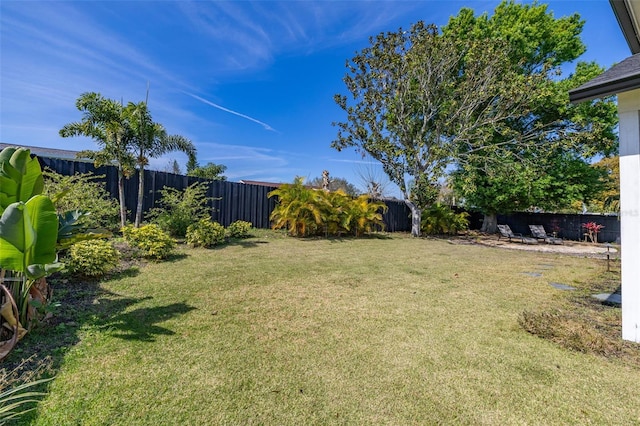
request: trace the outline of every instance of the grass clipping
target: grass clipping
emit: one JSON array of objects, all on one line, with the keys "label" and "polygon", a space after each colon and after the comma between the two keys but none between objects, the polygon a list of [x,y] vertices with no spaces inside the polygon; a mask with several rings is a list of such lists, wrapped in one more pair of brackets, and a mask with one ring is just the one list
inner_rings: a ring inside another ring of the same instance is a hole
[{"label": "grass clipping", "polygon": [[525,330],[535,335],[552,341],[569,349],[585,353],[590,353],[608,357],[618,357],[624,355],[624,343],[619,337],[615,338],[606,331],[608,327],[604,328],[584,314],[559,310],[545,312],[536,312],[524,311],[519,318],[519,323]]},{"label": "grass clipping", "polygon": [[565,348],[583,353],[591,354],[611,359],[615,358],[640,367],[640,345],[635,343],[622,340],[621,335],[621,312],[620,308],[598,302],[588,296],[594,292],[606,291],[619,285],[619,275],[613,281],[611,276],[603,276],[601,281],[589,287],[582,295],[564,299],[561,307],[541,311],[525,311],[520,314],[518,320],[521,327],[532,334],[551,341]]}]

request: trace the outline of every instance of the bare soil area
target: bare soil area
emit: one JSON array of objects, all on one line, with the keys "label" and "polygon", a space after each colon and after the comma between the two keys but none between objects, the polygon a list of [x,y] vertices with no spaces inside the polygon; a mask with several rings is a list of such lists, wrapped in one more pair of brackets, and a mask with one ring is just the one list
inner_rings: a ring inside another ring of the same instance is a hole
[{"label": "bare soil area", "polygon": [[479,234],[472,237],[477,244],[506,249],[544,252],[600,258],[606,258],[607,252],[609,253],[612,259],[619,257],[619,245],[608,245],[604,244],[565,240],[562,244],[548,244],[543,241],[533,244],[529,244],[511,241],[511,242],[504,238],[500,239],[493,235],[483,235]]}]

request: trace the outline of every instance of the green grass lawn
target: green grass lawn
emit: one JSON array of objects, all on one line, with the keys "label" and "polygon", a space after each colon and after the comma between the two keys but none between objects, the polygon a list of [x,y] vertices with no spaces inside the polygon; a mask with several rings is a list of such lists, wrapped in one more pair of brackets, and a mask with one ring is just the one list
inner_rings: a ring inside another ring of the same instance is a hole
[{"label": "green grass lawn", "polygon": [[[190,425],[247,424],[288,425],[331,424],[631,424],[640,422],[640,367],[626,360],[573,351],[524,331],[518,321],[522,312],[566,307],[576,293],[586,295],[593,283],[602,277],[605,266],[600,260],[451,243],[444,240],[412,239],[402,235],[354,240],[300,240],[262,231],[257,237],[213,250],[182,248],[174,261],[147,265],[138,270],[100,283],[93,298],[77,308],[76,339],[61,350],[56,376],[31,423],[37,425]],[[549,282],[566,283],[579,289],[572,293],[550,287]],[[619,316],[619,307],[604,307],[612,316]],[[541,272],[538,278],[526,272]]]}]

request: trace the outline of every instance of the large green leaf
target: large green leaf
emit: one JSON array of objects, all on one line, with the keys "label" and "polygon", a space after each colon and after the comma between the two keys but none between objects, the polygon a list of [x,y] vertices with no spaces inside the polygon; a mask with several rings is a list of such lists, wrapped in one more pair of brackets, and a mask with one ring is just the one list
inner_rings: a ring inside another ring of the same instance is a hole
[{"label": "large green leaf", "polygon": [[3,269],[25,272],[27,266],[26,259],[26,255],[28,251],[35,242],[35,230],[31,224],[25,204],[21,202],[9,204],[0,218],[0,267]]},{"label": "large green leaf", "polygon": [[0,211],[12,203],[21,201],[25,202],[35,195],[41,194],[44,187],[44,182],[40,165],[38,161],[30,156],[30,150],[16,147],[6,147],[0,154]]},{"label": "large green leaf", "polygon": [[42,195],[36,195],[25,203],[21,202],[9,204],[0,218],[0,267],[11,270],[22,272],[31,277],[35,269],[39,271],[44,268],[27,268],[31,265],[44,265],[52,263],[56,260],[56,245],[58,224],[56,211],[50,199]]},{"label": "large green leaf", "polygon": [[47,264],[56,261],[56,246],[58,231],[58,219],[56,210],[50,198],[42,195],[37,195],[26,201],[26,207],[29,212],[30,218],[37,235],[35,244],[31,247],[28,265],[35,264]]}]

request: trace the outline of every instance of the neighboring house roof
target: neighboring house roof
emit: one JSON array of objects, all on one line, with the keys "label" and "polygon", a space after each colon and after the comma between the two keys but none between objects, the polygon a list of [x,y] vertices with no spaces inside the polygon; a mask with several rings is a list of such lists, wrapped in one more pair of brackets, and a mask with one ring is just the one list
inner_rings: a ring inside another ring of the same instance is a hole
[{"label": "neighboring house roof", "polygon": [[[255,185],[261,186],[272,187],[278,188],[284,184],[285,183],[276,183],[260,181],[246,180],[240,180],[239,183]],[[320,189],[322,188],[314,186],[308,185],[303,185],[307,188],[314,189]]]},{"label": "neighboring house roof", "polygon": [[632,53],[635,54],[640,53],[640,3],[636,0],[610,0],[610,3]]},{"label": "neighboring house roof", "polygon": [[281,183],[274,183],[261,181],[245,180],[240,180],[239,183],[255,185],[261,186],[274,187],[279,187],[283,184]]},{"label": "neighboring house roof", "polygon": [[569,92],[570,102],[580,102],[598,98],[606,97],[614,94],[640,88],[640,52],[630,57],[615,65],[605,72],[597,77]]},{"label": "neighboring house roof", "polygon": [[629,47],[634,55],[615,65],[604,73],[575,89],[569,91],[570,102],[576,103],[609,96],[619,93],[640,88],[640,0],[609,0]]},{"label": "neighboring house roof", "polygon": [[76,155],[79,151],[66,150],[51,148],[39,147],[24,145],[18,145],[12,144],[0,143],[0,150],[1,150],[7,147],[20,147],[24,148],[29,149],[31,153],[39,157],[55,158],[60,159],[74,160],[79,161],[83,161],[82,159],[78,159]]}]

